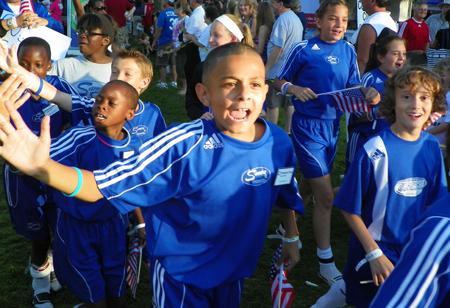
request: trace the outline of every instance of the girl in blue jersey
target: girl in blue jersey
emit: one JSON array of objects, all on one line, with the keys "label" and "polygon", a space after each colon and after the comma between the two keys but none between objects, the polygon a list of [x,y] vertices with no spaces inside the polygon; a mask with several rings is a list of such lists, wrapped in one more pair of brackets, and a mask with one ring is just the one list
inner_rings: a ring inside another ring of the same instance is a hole
[{"label": "girl in blue jersey", "polygon": [[[448,194],[443,164],[438,141],[431,135],[422,131],[423,126],[429,122],[429,117],[432,112],[445,112],[445,105],[439,76],[430,70],[422,67],[412,67],[396,71],[385,83],[385,91],[380,111],[392,125],[367,141],[358,153],[350,167],[334,203],[342,212],[352,230],[350,237],[346,265],[344,273],[344,280],[333,286],[328,293],[317,302],[314,308],[328,307],[329,299],[333,299],[335,305],[340,294],[342,302],[359,308],[369,306],[379,287],[389,275],[399,258],[401,250],[411,229],[428,206],[440,198]],[[342,294],[347,294],[345,299]]]},{"label": "girl in blue jersey", "polygon": [[[138,206],[150,208],[147,218],[152,221],[146,225],[147,247],[152,257],[151,268],[153,293],[158,307],[239,307],[244,278],[250,276],[255,269],[264,243],[267,226],[274,204],[278,205],[285,230],[283,250],[278,265],[289,259],[286,270],[290,270],[299,260],[298,239],[294,210],[301,215],[305,211],[293,177],[296,163],[290,138],[278,126],[258,119],[268,88],[265,84],[265,70],[260,55],[251,47],[241,43],[229,43],[212,50],[204,62],[203,83],[196,86],[198,96],[206,106],[210,106],[214,113],[214,120],[202,120],[171,126],[167,131],[146,143],[140,148],[138,156],[112,164],[105,169],[92,172],[84,170],[80,174],[72,168],[59,164],[48,158],[48,138],[45,124],[41,140],[32,135],[9,104],[6,105],[19,130],[14,133],[15,129],[0,116],[0,139],[3,143],[0,154],[27,174],[31,175],[65,193],[70,193],[81,199],[93,202],[105,197],[123,214]],[[26,144],[28,148],[16,149]],[[0,54],[7,52],[2,47]],[[12,155],[11,150],[21,155]]]},{"label": "girl in blue jersey", "polygon": [[[309,40],[300,42],[292,47],[284,63],[279,70],[273,87],[278,90],[284,89],[283,94],[294,95],[293,104],[296,110],[292,119],[292,137],[302,174],[299,186],[299,191],[306,205],[312,195],[315,195],[315,206],[313,212],[313,223],[320,266],[319,276],[331,285],[342,278],[340,273],[335,266],[330,244],[330,224],[332,203],[334,198],[330,177],[330,172],[333,166],[337,145],[338,134],[342,112],[336,109],[332,97],[325,95],[318,97],[317,94],[361,85],[356,59],[356,53],[353,47],[341,39],[347,29],[348,9],[344,1],[340,0],[324,0],[316,12],[316,24],[320,31],[319,35]],[[376,103],[379,99],[378,92],[371,88],[363,88],[367,102]]]},{"label": "girl in blue jersey", "polygon": [[[406,41],[396,35],[391,35],[381,39],[378,43],[371,45],[371,59],[367,65],[368,72],[362,76],[362,82],[365,87],[373,87],[382,95],[384,92],[384,83],[392,74],[396,70],[402,68],[406,58]],[[350,114],[348,125],[349,140],[347,144],[346,155],[346,163],[347,169],[358,151],[368,139],[390,125],[385,120],[380,117],[377,106],[372,106],[371,112],[363,113],[356,113]]]}]

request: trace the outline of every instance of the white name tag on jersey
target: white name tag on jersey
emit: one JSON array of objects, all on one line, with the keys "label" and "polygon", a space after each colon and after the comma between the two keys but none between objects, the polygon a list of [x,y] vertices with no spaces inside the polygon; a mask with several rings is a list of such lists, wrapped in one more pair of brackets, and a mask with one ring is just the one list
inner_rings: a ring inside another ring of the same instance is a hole
[{"label": "white name tag on jersey", "polygon": [[47,116],[51,116],[58,112],[60,110],[58,106],[54,104],[52,104],[48,106],[41,111]]},{"label": "white name tag on jersey", "polygon": [[122,152],[121,158],[124,159],[126,159],[134,155],[135,151],[133,150],[129,150],[131,151],[126,151]]},{"label": "white name tag on jersey", "polygon": [[279,168],[277,171],[276,177],[275,179],[274,186],[278,186],[290,184],[291,183],[294,172],[294,167],[289,167],[287,168]]}]

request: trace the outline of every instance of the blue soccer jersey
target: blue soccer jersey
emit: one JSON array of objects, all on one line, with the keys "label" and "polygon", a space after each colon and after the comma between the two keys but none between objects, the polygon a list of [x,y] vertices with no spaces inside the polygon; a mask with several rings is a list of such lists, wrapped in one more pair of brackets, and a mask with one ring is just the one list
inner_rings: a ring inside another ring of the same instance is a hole
[{"label": "blue soccer jersey", "polygon": [[[52,139],[60,135],[64,126],[70,122],[70,114],[62,110],[57,106],[41,98],[37,101],[31,98],[21,106],[18,110],[24,121],[33,133],[39,136],[40,134],[41,121],[45,115],[49,115],[51,117],[50,122],[50,132]],[[65,80],[57,76],[47,75],[45,81],[54,86],[59,91],[72,95],[76,94],[75,89]]]},{"label": "blue soccer jersey", "polygon": [[[125,122],[124,126],[129,132],[133,136],[137,137],[143,143],[164,131],[166,128],[166,124],[163,116],[159,108],[150,102],[144,103],[139,99],[139,109],[130,121]],[[72,95],[72,121],[73,125],[95,125],[92,115],[92,111],[95,100],[85,97],[81,97],[78,95]]]},{"label": "blue soccer jersey", "polygon": [[[292,46],[283,64],[277,74],[279,80],[287,80],[300,87],[308,87],[317,94],[348,88],[357,85],[361,85],[361,82],[356,60],[356,52],[353,46],[345,41],[340,40],[335,43],[326,43],[317,36],[309,40],[300,42]],[[341,116],[342,112],[336,109],[331,96],[327,95],[323,95],[316,99],[303,102],[293,98],[293,104],[296,111],[300,113],[303,117],[325,120],[333,120]]]},{"label": "blue soccer jersey", "polygon": [[420,138],[415,141],[407,141],[396,136],[388,127],[378,135],[367,141],[364,146],[357,154],[346,176],[334,203],[339,208],[351,214],[360,215],[374,240],[392,244],[403,244],[407,235],[420,216],[430,204],[447,193],[445,174],[438,142],[432,135],[422,132]]},{"label": "blue soccer jersey", "polygon": [[[53,204],[51,198],[48,198],[46,187],[39,181],[31,177],[25,176],[16,177],[12,174],[8,165],[4,162],[2,177],[3,175],[3,185],[10,215],[11,220],[17,233],[23,235],[28,239],[33,241],[46,239],[49,235],[49,227],[53,228],[56,221],[56,208]],[[38,101],[30,97],[18,110],[26,124],[34,134],[40,136],[41,122],[45,115],[50,115],[50,134],[52,138],[59,136],[63,129],[64,125],[68,124],[70,119],[70,114],[62,110],[57,106],[41,98]],[[65,80],[57,76],[46,75],[45,81],[51,84],[58,90],[72,95],[76,93],[72,86]]]},{"label": "blue soccer jersey", "polygon": [[278,126],[263,121],[266,131],[259,141],[249,143],[240,141],[223,134],[215,125],[214,121],[198,120],[190,123],[175,125],[140,147],[140,155],[126,162],[118,162],[94,173],[101,193],[124,214],[137,207],[150,207],[146,220],[147,246],[151,255],[159,260],[166,270],[176,280],[203,289],[208,289],[252,275],[264,243],[268,220],[275,203],[279,207],[292,209],[301,214],[304,209],[293,175],[296,163],[290,139]]},{"label": "blue soccer jersey", "polygon": [[[58,138],[53,140],[50,151],[50,158],[65,165],[72,166],[91,171],[101,168],[121,159],[126,159],[138,153],[138,149],[141,144],[139,140],[131,137],[126,130],[126,138],[122,140],[111,139],[92,126],[81,127],[81,125],[70,129]],[[54,199],[59,208],[67,214],[81,221],[101,221],[109,219],[115,216],[119,212],[105,198],[94,203],[85,202],[74,198],[65,197],[60,191],[54,191]]]},{"label": "blue soccer jersey", "polygon": [[402,251],[401,256],[393,271],[380,288],[370,307],[403,308],[415,307],[422,308],[426,307],[445,308],[450,307],[450,206],[450,198],[448,194],[443,198],[438,200],[428,209],[412,231],[408,240]]}]

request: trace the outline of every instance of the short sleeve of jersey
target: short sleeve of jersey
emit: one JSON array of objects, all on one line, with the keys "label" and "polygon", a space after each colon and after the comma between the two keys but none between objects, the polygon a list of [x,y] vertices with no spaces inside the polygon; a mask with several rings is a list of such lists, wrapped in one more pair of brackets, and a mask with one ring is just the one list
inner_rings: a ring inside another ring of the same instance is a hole
[{"label": "short sleeve of jersey", "polygon": [[72,126],[83,125],[94,125],[92,115],[92,110],[95,99],[90,99],[86,97],[82,97],[78,95],[72,95],[72,113],[71,124]]},{"label": "short sleeve of jersey", "polygon": [[361,85],[361,80],[357,63],[357,57],[355,48],[349,43],[347,43],[349,48],[352,50],[349,71],[349,79],[346,88],[357,85]]},{"label": "short sleeve of jersey", "polygon": [[160,14],[158,18],[157,27],[164,28],[165,18],[166,13],[167,12],[163,11],[161,12],[160,13]]},{"label": "short sleeve of jersey", "polygon": [[[182,176],[193,176],[183,172],[184,160],[193,149],[198,146],[201,136],[202,121],[194,121],[168,130],[145,143],[139,150],[139,154],[123,163],[112,164],[104,169],[94,172],[99,190],[120,212],[127,213],[137,207],[147,207],[164,201],[173,197],[181,189],[181,184],[189,182]],[[149,199],[141,197],[151,194],[151,205]],[[127,198],[119,197],[127,193]]]},{"label": "short sleeve of jersey", "polygon": [[340,189],[334,201],[335,206],[348,213],[355,215],[361,215],[362,211],[361,207],[365,199],[372,197],[370,188],[371,184],[372,165],[363,147],[358,152],[355,158],[346,174]]},{"label": "short sleeve of jersey", "polygon": [[287,55],[284,62],[277,74],[277,79],[282,80],[292,81],[297,73],[302,67],[303,62],[302,54],[302,50],[308,45],[308,41],[302,41],[292,46]]}]

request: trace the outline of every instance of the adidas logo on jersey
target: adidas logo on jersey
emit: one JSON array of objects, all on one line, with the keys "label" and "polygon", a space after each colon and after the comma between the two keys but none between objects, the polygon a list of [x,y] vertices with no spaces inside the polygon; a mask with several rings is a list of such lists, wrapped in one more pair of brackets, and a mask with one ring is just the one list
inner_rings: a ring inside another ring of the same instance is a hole
[{"label": "adidas logo on jersey", "polygon": [[378,77],[377,76],[376,83],[383,83],[383,81]]},{"label": "adidas logo on jersey", "polygon": [[378,149],[372,154],[373,155],[369,158],[373,161],[377,160],[386,156],[383,152]]},{"label": "adidas logo on jersey", "polygon": [[313,50],[320,50],[320,49],[317,44],[313,44],[315,45],[310,49]]},{"label": "adidas logo on jersey", "polygon": [[220,142],[220,141],[216,135],[215,133],[208,139],[210,140],[206,141],[203,147],[205,148],[203,149],[212,149],[223,148],[224,146],[224,144]]}]

